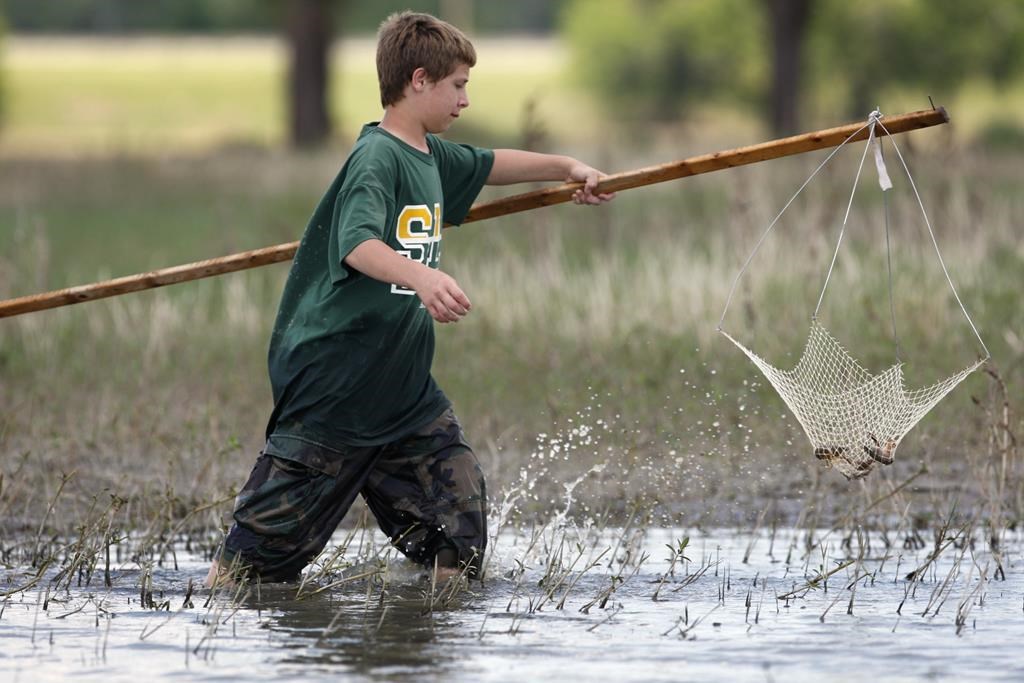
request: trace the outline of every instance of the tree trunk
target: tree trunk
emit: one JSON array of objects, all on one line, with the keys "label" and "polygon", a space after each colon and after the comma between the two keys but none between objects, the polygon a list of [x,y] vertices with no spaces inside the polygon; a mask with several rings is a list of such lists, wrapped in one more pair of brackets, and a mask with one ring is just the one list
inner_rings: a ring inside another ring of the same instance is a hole
[{"label": "tree trunk", "polygon": [[289,118],[290,140],[293,146],[306,147],[323,142],[331,133],[331,123],[328,110],[328,67],[332,31],[331,24],[330,0],[288,0],[286,24],[289,56],[288,110]]},{"label": "tree trunk", "polygon": [[789,135],[798,131],[800,123],[798,112],[800,101],[800,88],[802,72],[802,49],[812,0],[764,0],[768,12],[772,44],[772,89],[770,95],[770,120],[773,132],[779,136]]},{"label": "tree trunk", "polygon": [[445,21],[452,24],[468,35],[472,33],[474,28],[474,4],[473,0],[441,0],[439,4],[439,16]]}]

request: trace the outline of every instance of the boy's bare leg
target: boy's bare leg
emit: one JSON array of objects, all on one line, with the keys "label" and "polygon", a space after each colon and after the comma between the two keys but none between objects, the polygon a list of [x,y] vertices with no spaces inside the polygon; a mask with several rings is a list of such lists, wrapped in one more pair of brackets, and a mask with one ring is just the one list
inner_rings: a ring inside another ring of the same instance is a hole
[{"label": "boy's bare leg", "polygon": [[234,583],[229,571],[221,568],[219,559],[214,559],[211,563],[210,569],[205,580],[205,587],[210,588],[227,586],[231,587]]},{"label": "boy's bare leg", "polygon": [[212,588],[219,577],[220,569],[219,560],[214,559],[211,563],[208,573],[205,580],[205,586],[208,588]]},{"label": "boy's bare leg", "polygon": [[463,572],[462,568],[459,564],[457,551],[452,548],[447,547],[442,549],[436,554],[434,565],[434,578],[437,583],[441,583],[460,576]]},{"label": "boy's bare leg", "polygon": [[435,578],[437,583],[442,583],[459,576],[462,572],[458,567],[451,567],[437,566],[435,569]]}]

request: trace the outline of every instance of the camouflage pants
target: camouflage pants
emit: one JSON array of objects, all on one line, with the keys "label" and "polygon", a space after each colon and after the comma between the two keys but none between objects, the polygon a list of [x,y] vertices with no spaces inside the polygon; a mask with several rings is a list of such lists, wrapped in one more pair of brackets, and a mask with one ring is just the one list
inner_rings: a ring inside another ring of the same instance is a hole
[{"label": "camouflage pants", "polygon": [[261,454],[235,503],[234,524],[225,541],[220,560],[222,566],[234,563],[267,580],[293,580],[322,550],[360,492],[379,525],[398,550],[415,561],[432,566],[436,558],[442,566],[468,565],[472,574],[478,567],[486,542],[486,493],[481,468],[465,438],[458,420],[450,408],[432,422],[405,439],[381,446],[348,448],[343,451],[289,439],[290,449],[274,448],[275,455]]}]

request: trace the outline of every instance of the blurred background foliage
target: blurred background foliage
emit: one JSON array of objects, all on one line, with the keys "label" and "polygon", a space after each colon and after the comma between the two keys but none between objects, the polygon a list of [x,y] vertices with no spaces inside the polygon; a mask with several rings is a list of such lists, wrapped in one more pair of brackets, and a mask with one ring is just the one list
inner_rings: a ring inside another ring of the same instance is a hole
[{"label": "blurred background foliage", "polygon": [[[99,0],[5,0],[0,4],[18,31],[41,33],[82,33],[133,34],[150,32],[177,33],[275,32],[279,27],[289,2],[279,0]],[[353,0],[327,0],[337,10],[335,28],[351,34],[373,33],[387,13],[409,9],[442,15],[465,26],[467,18],[476,29],[486,32],[518,32],[549,33],[555,31],[559,9],[565,4],[563,0],[519,0],[515,2],[428,0],[413,2],[397,0],[378,0],[374,2],[360,2]]]},{"label": "blurred background foliage", "polygon": [[818,3],[821,10],[814,16],[807,46],[815,88],[822,91],[840,86],[842,98],[850,111],[862,111],[890,86],[914,87],[946,100],[970,79],[981,79],[1001,87],[1020,79],[1024,65],[1024,4],[1015,0],[988,0],[967,3],[954,0],[867,0],[854,3],[829,0]]},{"label": "blurred background foliage", "polygon": [[608,124],[662,123],[743,116],[778,134],[789,134],[819,123],[862,117],[878,104],[888,111],[923,108],[927,94],[940,104],[970,104],[980,138],[1016,146],[1024,136],[1020,117],[1012,112],[1013,103],[1024,96],[1024,3],[1014,0],[865,0],[855,3],[838,0],[525,0],[511,4],[471,0],[382,0],[372,3],[336,0],[2,0],[0,11],[16,35],[138,36],[143,35],[282,35],[295,56],[284,76],[293,100],[280,116],[294,119],[307,111],[312,129],[292,126],[288,137],[297,144],[313,144],[337,132],[329,115],[340,103],[326,95],[338,60],[326,57],[335,38],[370,37],[386,14],[409,7],[446,17],[475,36],[540,35],[568,51],[568,61],[549,64],[548,71],[565,71],[550,87],[574,90],[594,99],[597,118]]},{"label": "blurred background foliage", "polygon": [[[840,111],[854,118],[865,114],[896,87],[911,88],[945,102],[970,79],[981,79],[1001,87],[1020,79],[1024,65],[1024,4],[1015,0],[986,0],[968,3],[951,0],[755,0],[572,0],[563,11],[565,34],[574,54],[574,70],[611,106],[641,118],[678,119],[694,103],[742,104],[759,108],[769,117],[775,97],[792,97],[796,109]],[[786,48],[796,54],[794,60],[773,79],[773,63]],[[806,81],[806,91],[786,87],[785,78]],[[773,126],[781,133],[798,127],[791,121]],[[783,22],[771,21],[782,14]]]},{"label": "blurred background foliage", "polygon": [[566,6],[563,16],[566,37],[574,56],[573,69],[584,83],[627,119],[675,120],[685,113],[688,104],[710,100],[732,104],[749,105],[764,95],[765,61],[763,57],[766,43],[762,21],[752,0],[689,0],[685,2],[600,0],[574,0]]},{"label": "blurred background foliage", "polygon": [[[5,88],[3,76],[2,63],[0,63],[0,128],[1,130],[4,117],[4,108],[5,102],[4,98]],[[4,55],[4,44],[6,29],[6,23],[3,16],[0,14],[0,55]]]}]

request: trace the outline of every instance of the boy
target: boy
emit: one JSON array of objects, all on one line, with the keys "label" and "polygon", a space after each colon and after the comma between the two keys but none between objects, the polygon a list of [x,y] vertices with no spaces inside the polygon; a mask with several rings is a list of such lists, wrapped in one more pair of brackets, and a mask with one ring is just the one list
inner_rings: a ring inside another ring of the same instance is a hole
[{"label": "boy", "polygon": [[487,503],[482,472],[449,403],[430,373],[434,345],[433,322],[454,323],[470,312],[471,302],[453,278],[438,269],[442,223],[460,224],[483,185],[563,179],[585,183],[573,198],[577,204],[598,204],[613,196],[593,193],[601,173],[571,158],[512,150],[484,150],[437,139],[469,104],[466,87],[476,56],[473,46],[458,29],[429,15],[406,12],[390,16],[380,27],[376,58],[384,116],[378,124],[365,125],[347,161],[314,212],[293,262],[270,342],[269,367],[275,405],[266,430],[267,443],[237,499],[233,525],[206,581],[213,585],[231,566],[267,581],[293,580],[319,554],[359,492],[392,544],[411,559],[446,575],[477,570],[485,547]]}]

